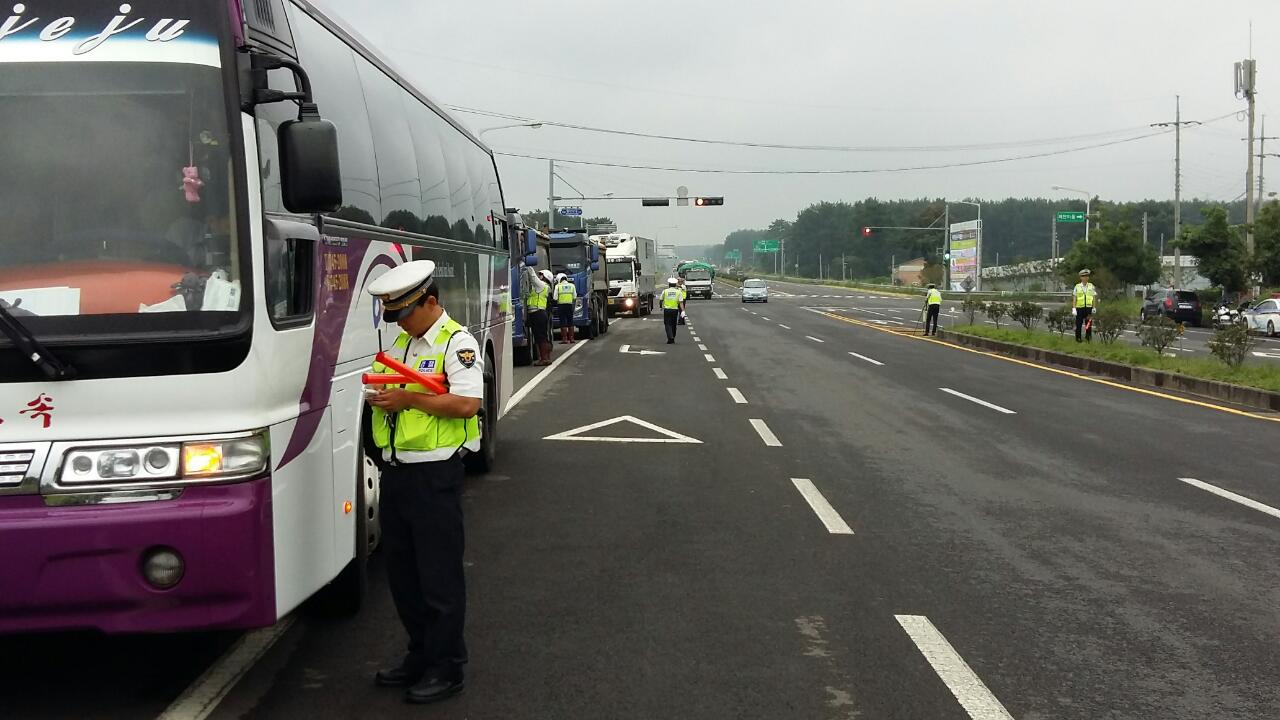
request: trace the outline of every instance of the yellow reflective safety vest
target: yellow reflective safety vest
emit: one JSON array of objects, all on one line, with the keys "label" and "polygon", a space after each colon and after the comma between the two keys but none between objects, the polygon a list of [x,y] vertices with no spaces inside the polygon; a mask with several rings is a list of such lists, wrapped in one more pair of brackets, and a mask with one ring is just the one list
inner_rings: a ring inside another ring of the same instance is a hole
[{"label": "yellow reflective safety vest", "polygon": [[547,308],[549,296],[551,288],[545,284],[542,290],[531,289],[527,299],[527,305],[530,310],[544,310]]},{"label": "yellow reflective safety vest", "polygon": [[573,304],[576,298],[576,286],[571,282],[567,280],[557,284],[555,290],[556,298],[558,304]]},{"label": "yellow reflective safety vest", "polygon": [[942,303],[943,299],[941,292],[936,289],[930,289],[927,294],[927,305],[939,305]]},{"label": "yellow reflective safety vest", "polygon": [[1091,283],[1078,283],[1074,289],[1074,307],[1079,308],[1094,307],[1096,303],[1096,296],[1097,292],[1095,286]]},{"label": "yellow reflective safety vest", "polygon": [[672,287],[668,287],[662,291],[660,296],[662,309],[668,309],[673,310],[679,308],[679,304],[684,298],[684,292],[678,288]]},{"label": "yellow reflective safety vest", "polygon": [[[444,448],[460,448],[469,441],[479,438],[481,433],[478,417],[462,418],[450,418],[434,416],[412,408],[389,414],[378,408],[372,407],[372,436],[377,447],[385,449],[391,447],[393,431],[395,450],[423,452]],[[434,367],[443,372],[449,342],[456,333],[465,331],[459,323],[450,319],[440,328],[432,345],[440,349],[438,354],[419,357],[420,367],[423,360],[434,360]],[[411,335],[402,332],[388,352],[391,357],[407,358]],[[373,373],[396,374],[393,370],[375,360],[372,366]],[[425,388],[416,384],[400,386],[413,392],[426,392]]]}]

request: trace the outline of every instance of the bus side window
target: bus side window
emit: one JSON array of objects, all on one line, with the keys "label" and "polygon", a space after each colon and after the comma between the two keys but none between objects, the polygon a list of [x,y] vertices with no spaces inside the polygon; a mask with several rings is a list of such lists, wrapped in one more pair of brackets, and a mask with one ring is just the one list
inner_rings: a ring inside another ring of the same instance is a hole
[{"label": "bus side window", "polygon": [[266,242],[266,265],[265,270],[267,305],[273,325],[278,329],[309,324],[313,313],[315,288],[314,279],[317,272],[314,259],[315,242],[311,240],[291,238],[269,238]]}]

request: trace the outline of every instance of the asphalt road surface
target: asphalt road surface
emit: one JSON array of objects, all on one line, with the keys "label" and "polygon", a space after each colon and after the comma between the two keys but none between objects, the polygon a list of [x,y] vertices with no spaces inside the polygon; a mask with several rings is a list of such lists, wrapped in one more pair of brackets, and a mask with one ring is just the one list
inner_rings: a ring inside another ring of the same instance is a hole
[{"label": "asphalt road surface", "polygon": [[[1280,700],[1280,570],[1275,562],[1280,506],[1272,456],[1280,418],[1092,380],[896,333],[865,310],[904,303],[853,291],[834,297],[778,297],[767,305],[741,305],[735,297],[689,302],[691,323],[669,347],[657,319],[617,319],[606,336],[579,346],[504,417],[498,471],[470,481],[466,493],[471,663],[464,695],[431,708],[404,705],[398,691],[374,688],[373,670],[398,658],[403,642],[376,554],[371,599],[359,617],[337,623],[301,614],[215,708],[212,718],[819,718],[824,719],[1275,718]],[[154,717],[227,643],[224,637],[86,640],[78,636],[39,636],[0,643],[0,717]]]},{"label": "asphalt road surface", "polygon": [[[841,312],[847,312],[866,321],[892,326],[913,326],[920,321],[924,298],[817,285],[769,281],[773,302],[799,303],[810,306],[834,305]],[[1184,335],[1165,351],[1170,356],[1212,359],[1207,343],[1214,333],[1212,327],[1198,328],[1187,326]],[[1280,363],[1280,338],[1257,337],[1257,345],[1246,363]],[[961,313],[960,302],[948,300],[944,302],[939,324],[943,327],[968,324],[968,318]],[[1127,329],[1120,339],[1127,344],[1140,346],[1141,342],[1135,331]],[[737,288],[725,285],[718,288],[720,294],[726,299],[738,299]],[[1007,317],[999,323],[1004,328],[1022,328],[1017,322]],[[983,313],[977,313],[976,322],[992,326],[996,324]],[[1047,310],[1055,305],[1047,303],[1040,303]],[[1068,336],[1073,335],[1074,329],[1068,331]],[[1042,321],[1038,327],[1045,328]]]}]

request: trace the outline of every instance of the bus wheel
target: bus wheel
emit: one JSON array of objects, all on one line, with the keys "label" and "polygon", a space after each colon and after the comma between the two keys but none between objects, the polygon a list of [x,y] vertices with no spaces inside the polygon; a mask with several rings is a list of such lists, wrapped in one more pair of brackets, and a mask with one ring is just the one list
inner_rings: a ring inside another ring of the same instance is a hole
[{"label": "bus wheel", "polygon": [[481,447],[479,451],[468,453],[464,458],[465,469],[472,474],[485,474],[491,471],[496,461],[498,438],[498,412],[496,396],[496,385],[492,354],[486,353],[484,376],[484,395],[480,417]]}]

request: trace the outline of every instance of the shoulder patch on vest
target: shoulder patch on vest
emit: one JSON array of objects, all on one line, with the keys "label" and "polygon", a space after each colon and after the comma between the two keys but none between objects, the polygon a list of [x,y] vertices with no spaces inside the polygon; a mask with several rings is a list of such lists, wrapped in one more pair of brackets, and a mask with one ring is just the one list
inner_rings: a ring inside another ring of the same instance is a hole
[{"label": "shoulder patch on vest", "polygon": [[459,361],[466,369],[470,369],[475,365],[477,357],[476,351],[473,349],[461,349],[456,352],[456,355]]}]

